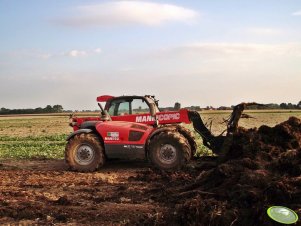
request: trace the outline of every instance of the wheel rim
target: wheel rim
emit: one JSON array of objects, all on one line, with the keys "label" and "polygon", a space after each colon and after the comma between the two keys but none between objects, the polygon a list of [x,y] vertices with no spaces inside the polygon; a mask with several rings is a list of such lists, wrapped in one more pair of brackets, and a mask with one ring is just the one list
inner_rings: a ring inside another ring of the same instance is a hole
[{"label": "wheel rim", "polygon": [[95,158],[95,154],[94,150],[90,145],[86,144],[83,144],[79,146],[76,151],[75,160],[79,165],[88,165],[93,162],[94,158]]},{"label": "wheel rim", "polygon": [[169,144],[165,144],[163,145],[162,145],[159,151],[159,156],[162,162],[166,164],[170,164],[174,162],[176,160],[177,156],[177,152],[175,147]]}]

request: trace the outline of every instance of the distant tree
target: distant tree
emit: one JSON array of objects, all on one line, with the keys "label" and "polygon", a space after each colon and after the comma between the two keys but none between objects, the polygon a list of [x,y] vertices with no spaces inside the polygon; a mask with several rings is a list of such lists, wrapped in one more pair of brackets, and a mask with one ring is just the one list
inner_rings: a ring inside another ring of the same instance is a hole
[{"label": "distant tree", "polygon": [[176,110],[180,110],[181,108],[181,104],[178,102],[176,102],[174,106],[175,111]]},{"label": "distant tree", "polygon": [[270,104],[266,104],[265,107],[268,109],[278,109],[281,107],[277,104],[271,103]]},{"label": "distant tree", "polygon": [[43,113],[43,108],[39,107],[34,110],[36,114],[37,113]]},{"label": "distant tree", "polygon": [[202,110],[200,106],[191,106],[186,108],[187,109],[197,111],[201,111]]},{"label": "distant tree", "polygon": [[3,114],[8,114],[10,110],[11,109],[7,109],[3,107],[2,107],[0,111],[2,115]]},{"label": "distant tree", "polygon": [[287,104],[285,103],[281,103],[280,106],[281,109],[287,109]]},{"label": "distant tree", "polygon": [[301,101],[299,101],[298,105],[297,103],[297,108],[300,109],[301,109]]},{"label": "distant tree", "polygon": [[231,108],[226,106],[221,106],[216,109],[218,110],[231,110]]},{"label": "distant tree", "polygon": [[214,109],[213,106],[208,106],[204,109],[209,110],[213,110]]},{"label": "distant tree", "polygon": [[294,105],[292,103],[288,103],[287,106],[288,109],[293,109],[294,107]]},{"label": "distant tree", "polygon": [[47,105],[44,109],[44,112],[47,113],[52,113],[53,111],[53,109],[51,105]]},{"label": "distant tree", "polygon": [[60,105],[55,105],[52,107],[53,111],[53,112],[58,113],[64,112],[63,111],[63,107]]}]

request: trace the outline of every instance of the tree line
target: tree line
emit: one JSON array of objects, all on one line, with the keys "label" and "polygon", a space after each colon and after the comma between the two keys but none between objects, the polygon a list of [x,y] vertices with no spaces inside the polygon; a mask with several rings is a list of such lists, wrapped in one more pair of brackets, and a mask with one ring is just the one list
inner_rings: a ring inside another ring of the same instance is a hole
[{"label": "tree line", "polygon": [[[301,108],[301,102],[300,100],[297,104],[287,103],[275,104],[277,103],[264,104],[248,106],[247,107],[246,109],[253,110],[275,110],[279,109],[294,110],[300,110]],[[201,109],[204,110],[231,110],[236,106],[234,105],[233,105],[229,107],[227,106],[221,106],[217,108],[215,108],[211,106],[206,106],[208,107]]]},{"label": "tree line", "polygon": [[296,104],[288,103],[274,104],[276,103],[266,104],[262,106],[248,106],[248,109],[292,109],[290,110],[297,109],[301,109],[301,101],[300,101]]},{"label": "tree line", "polygon": [[52,105],[48,105],[44,108],[42,108],[40,107],[32,109],[33,108],[23,109],[9,109],[2,107],[0,110],[0,115],[18,114],[33,114],[50,113],[60,113],[64,111],[62,105],[56,105],[50,106]]}]

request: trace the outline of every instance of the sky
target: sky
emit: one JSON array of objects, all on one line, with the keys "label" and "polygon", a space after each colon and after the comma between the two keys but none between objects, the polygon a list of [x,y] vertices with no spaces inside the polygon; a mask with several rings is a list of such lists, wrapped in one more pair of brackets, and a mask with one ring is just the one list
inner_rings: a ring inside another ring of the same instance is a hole
[{"label": "sky", "polygon": [[66,109],[76,110],[89,109],[97,109],[96,97],[100,95],[156,95],[160,106],[173,106],[175,102],[180,102],[182,106],[227,106],[249,101],[263,103],[298,103],[301,99],[301,0],[224,0],[206,1],[202,0],[172,1],[108,1],[86,0],[62,0],[58,1],[46,0],[0,0],[0,108],[34,108],[60,104]]}]

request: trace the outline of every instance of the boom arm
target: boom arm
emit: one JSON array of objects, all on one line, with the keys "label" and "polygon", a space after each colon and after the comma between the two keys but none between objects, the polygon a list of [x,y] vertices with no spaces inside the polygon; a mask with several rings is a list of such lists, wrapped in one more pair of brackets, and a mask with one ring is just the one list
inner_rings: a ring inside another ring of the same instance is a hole
[{"label": "boom arm", "polygon": [[236,105],[233,109],[233,111],[227,121],[227,132],[226,136],[221,135],[217,136],[214,136],[211,132],[205,125],[198,112],[196,111],[189,111],[188,114],[190,120],[193,124],[193,126],[196,132],[199,133],[203,140],[203,144],[207,147],[211,149],[214,153],[220,153],[224,145],[224,142],[227,137],[236,132],[237,132],[238,124],[240,118],[249,117],[251,117],[245,114],[243,114],[244,109],[248,106],[258,105],[259,106],[264,106],[264,105],[253,102],[251,103],[243,103]]}]

